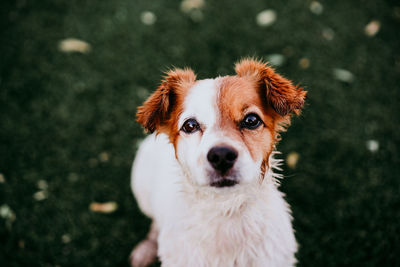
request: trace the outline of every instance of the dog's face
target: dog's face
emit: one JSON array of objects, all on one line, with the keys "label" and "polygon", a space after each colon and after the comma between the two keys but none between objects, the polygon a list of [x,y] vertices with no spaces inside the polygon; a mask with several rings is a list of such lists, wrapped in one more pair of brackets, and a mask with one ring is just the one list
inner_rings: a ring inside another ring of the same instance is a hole
[{"label": "dog's face", "polygon": [[167,134],[175,149],[175,155],[187,177],[195,184],[201,186],[228,187],[242,184],[260,182],[268,166],[268,159],[279,136],[278,132],[283,129],[281,123],[288,125],[291,113],[299,113],[304,103],[306,92],[292,84],[287,80],[274,72],[272,68],[258,61],[247,59],[238,63],[235,68],[237,75],[197,81],[194,74],[191,70],[179,70],[171,71],[154,94],[140,107],[137,115],[138,121],[150,132],[156,131]]}]

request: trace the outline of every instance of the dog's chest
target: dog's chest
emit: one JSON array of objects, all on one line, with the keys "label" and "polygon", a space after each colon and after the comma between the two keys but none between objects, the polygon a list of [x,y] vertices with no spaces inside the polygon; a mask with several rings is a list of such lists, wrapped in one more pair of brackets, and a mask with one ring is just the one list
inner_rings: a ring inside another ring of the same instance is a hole
[{"label": "dog's chest", "polygon": [[218,253],[223,253],[226,251],[239,250],[244,244],[249,243],[255,244],[260,242],[265,231],[265,226],[262,222],[258,222],[255,218],[249,218],[244,215],[236,214],[229,217],[219,217],[211,218],[203,223],[194,222],[187,228],[189,235],[193,235],[194,238],[211,250],[215,251]]},{"label": "dog's chest", "polygon": [[159,255],[164,266],[286,266],[292,266],[295,262],[294,254],[297,248],[290,221],[289,209],[282,196],[273,185],[266,185],[263,192],[258,192],[249,190],[242,194],[238,192],[231,196],[209,198],[204,195],[192,198],[186,197],[181,200],[186,203],[180,213],[166,221],[161,227],[159,238]]},{"label": "dog's chest", "polygon": [[[194,215],[166,228],[161,231],[159,242],[161,255],[163,258],[163,262],[168,262],[165,256],[171,259],[176,266],[255,266],[254,260],[267,254],[265,243],[266,231],[267,226],[263,220],[262,214],[253,214],[250,217],[248,213],[229,215],[231,216],[214,216],[210,213],[208,217],[203,214]],[[179,255],[177,258],[177,250],[183,254],[192,256],[181,258],[185,262],[180,262]],[[169,243],[164,249],[163,242]],[[171,244],[174,244],[172,249]]]}]

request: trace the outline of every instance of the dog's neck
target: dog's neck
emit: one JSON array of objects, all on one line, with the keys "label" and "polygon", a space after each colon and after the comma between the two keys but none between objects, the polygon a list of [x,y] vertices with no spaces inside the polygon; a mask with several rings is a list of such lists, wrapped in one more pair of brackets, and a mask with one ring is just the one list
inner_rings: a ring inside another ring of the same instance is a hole
[{"label": "dog's neck", "polygon": [[182,183],[182,193],[185,197],[185,200],[190,208],[208,215],[214,214],[217,216],[225,216],[229,217],[239,213],[240,214],[244,212],[252,203],[264,198],[268,190],[271,186],[275,187],[279,186],[279,181],[282,177],[282,174],[274,172],[274,170],[281,171],[280,167],[282,160],[276,159],[275,160],[274,155],[280,152],[273,152],[269,158],[268,168],[261,178],[259,178],[257,183],[245,184],[240,184],[233,187],[222,188],[218,188],[207,186],[200,186],[193,184],[192,180],[187,178]]}]

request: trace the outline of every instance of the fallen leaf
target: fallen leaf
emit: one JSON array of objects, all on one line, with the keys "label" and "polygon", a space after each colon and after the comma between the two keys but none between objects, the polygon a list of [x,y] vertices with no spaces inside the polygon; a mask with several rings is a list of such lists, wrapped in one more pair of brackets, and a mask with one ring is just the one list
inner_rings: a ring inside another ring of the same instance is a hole
[{"label": "fallen leaf", "polygon": [[14,220],[15,218],[15,214],[12,210],[7,204],[2,204],[4,205],[0,206],[0,217],[7,220]]},{"label": "fallen leaf", "polygon": [[109,161],[109,154],[106,152],[102,152],[99,154],[99,158],[100,162],[105,162]]},{"label": "fallen leaf", "polygon": [[294,169],[296,166],[298,162],[300,155],[296,152],[290,152],[287,157],[286,160],[286,162],[289,168]]},{"label": "fallen leaf", "polygon": [[271,55],[267,55],[266,58],[269,63],[275,66],[281,66],[285,61],[285,56],[284,56],[281,54],[269,54]]},{"label": "fallen leaf", "polygon": [[16,220],[16,215],[12,209],[6,204],[2,204],[4,205],[0,206],[0,217],[4,219],[5,221],[6,228],[11,231],[13,222]]},{"label": "fallen leaf", "polygon": [[205,1],[203,0],[183,0],[180,7],[183,12],[185,13],[189,13],[194,10],[196,9],[200,9],[204,7],[205,3]]},{"label": "fallen leaf", "polygon": [[304,57],[305,58],[301,58],[299,61],[299,64],[300,68],[305,69],[309,68],[310,64],[310,60],[309,59]]},{"label": "fallen leaf", "polygon": [[147,11],[145,11],[141,13],[140,18],[142,23],[146,25],[152,25],[156,22],[157,18],[155,14],[153,12]]},{"label": "fallen leaf", "polygon": [[63,234],[61,237],[61,239],[62,243],[66,244],[71,242],[71,236],[68,234]]},{"label": "fallen leaf", "polygon": [[372,20],[372,21],[368,23],[365,27],[364,31],[367,36],[372,37],[376,35],[379,32],[380,28],[380,22],[376,20]]},{"label": "fallen leaf", "polygon": [[318,15],[322,14],[323,10],[323,6],[320,2],[316,1],[312,1],[309,8],[310,8],[310,11],[315,14]]},{"label": "fallen leaf", "polygon": [[344,69],[336,68],[334,69],[333,70],[333,76],[336,77],[334,78],[343,82],[347,82],[349,83],[353,81],[354,79],[354,75],[349,71]]},{"label": "fallen leaf", "polygon": [[68,38],[61,41],[60,40],[59,47],[60,51],[68,53],[70,52],[74,52],[87,53],[91,50],[91,46],[87,42],[77,39],[72,38]]},{"label": "fallen leaf", "polygon": [[97,202],[92,202],[89,207],[90,210],[94,212],[105,213],[111,213],[117,210],[118,206],[116,202],[112,201],[110,202],[99,203]]},{"label": "fallen leaf", "polygon": [[44,191],[40,190],[42,191],[39,191],[35,193],[34,193],[33,197],[36,201],[40,201],[45,200],[48,196],[47,192],[43,190]]},{"label": "fallen leaf", "polygon": [[373,153],[378,151],[379,149],[379,142],[376,140],[371,139],[366,142],[367,149],[372,152],[373,152]]},{"label": "fallen leaf", "polygon": [[335,33],[331,28],[324,28],[322,31],[322,35],[326,40],[330,41],[334,39]]},{"label": "fallen leaf", "polygon": [[277,16],[277,15],[275,11],[271,9],[270,9],[260,12],[256,17],[256,21],[259,26],[266,27],[271,25],[276,22]]}]

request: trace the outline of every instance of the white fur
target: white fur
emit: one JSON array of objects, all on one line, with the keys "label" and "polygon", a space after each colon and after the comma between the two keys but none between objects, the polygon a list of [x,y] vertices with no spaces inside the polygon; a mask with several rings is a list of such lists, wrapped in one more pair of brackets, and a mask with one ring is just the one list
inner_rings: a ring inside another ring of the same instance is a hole
[{"label": "white fur", "polygon": [[[272,170],[276,165],[276,161],[271,157],[269,161],[269,169],[260,183],[260,167],[261,159],[256,161],[252,160],[248,149],[243,145],[222,135],[216,124],[219,118],[216,102],[217,96],[218,79],[200,81],[191,89],[184,104],[184,110],[179,119],[178,127],[181,127],[186,119],[195,117],[201,126],[201,131],[191,134],[180,134],[177,150],[177,161],[174,149],[166,135],[162,134],[148,136],[139,147],[132,171],[132,188],[142,211],[153,220],[159,230],[158,243],[158,254],[163,266],[286,266],[293,266],[296,262],[294,254],[298,250],[291,224],[290,210],[275,182],[276,175]],[[232,187],[216,188],[208,185],[207,170],[212,169],[206,159],[206,155],[210,148],[221,143],[231,145],[240,152],[234,167],[239,175],[239,184]]]},{"label": "white fur", "polygon": [[[213,167],[207,165],[206,155],[211,145],[217,142],[218,137],[212,128],[216,123],[218,119],[217,104],[217,87],[214,79],[208,79],[197,82],[185,99],[183,112],[179,119],[177,132],[181,128],[185,121],[190,118],[194,118],[201,124],[201,131],[198,131],[192,134],[186,134],[182,132],[178,145],[177,152],[179,162],[187,177],[192,178],[195,183],[199,185],[204,185],[208,184],[208,181],[206,173],[207,169],[211,169]],[[195,168],[192,166],[205,166],[202,168]]]}]

